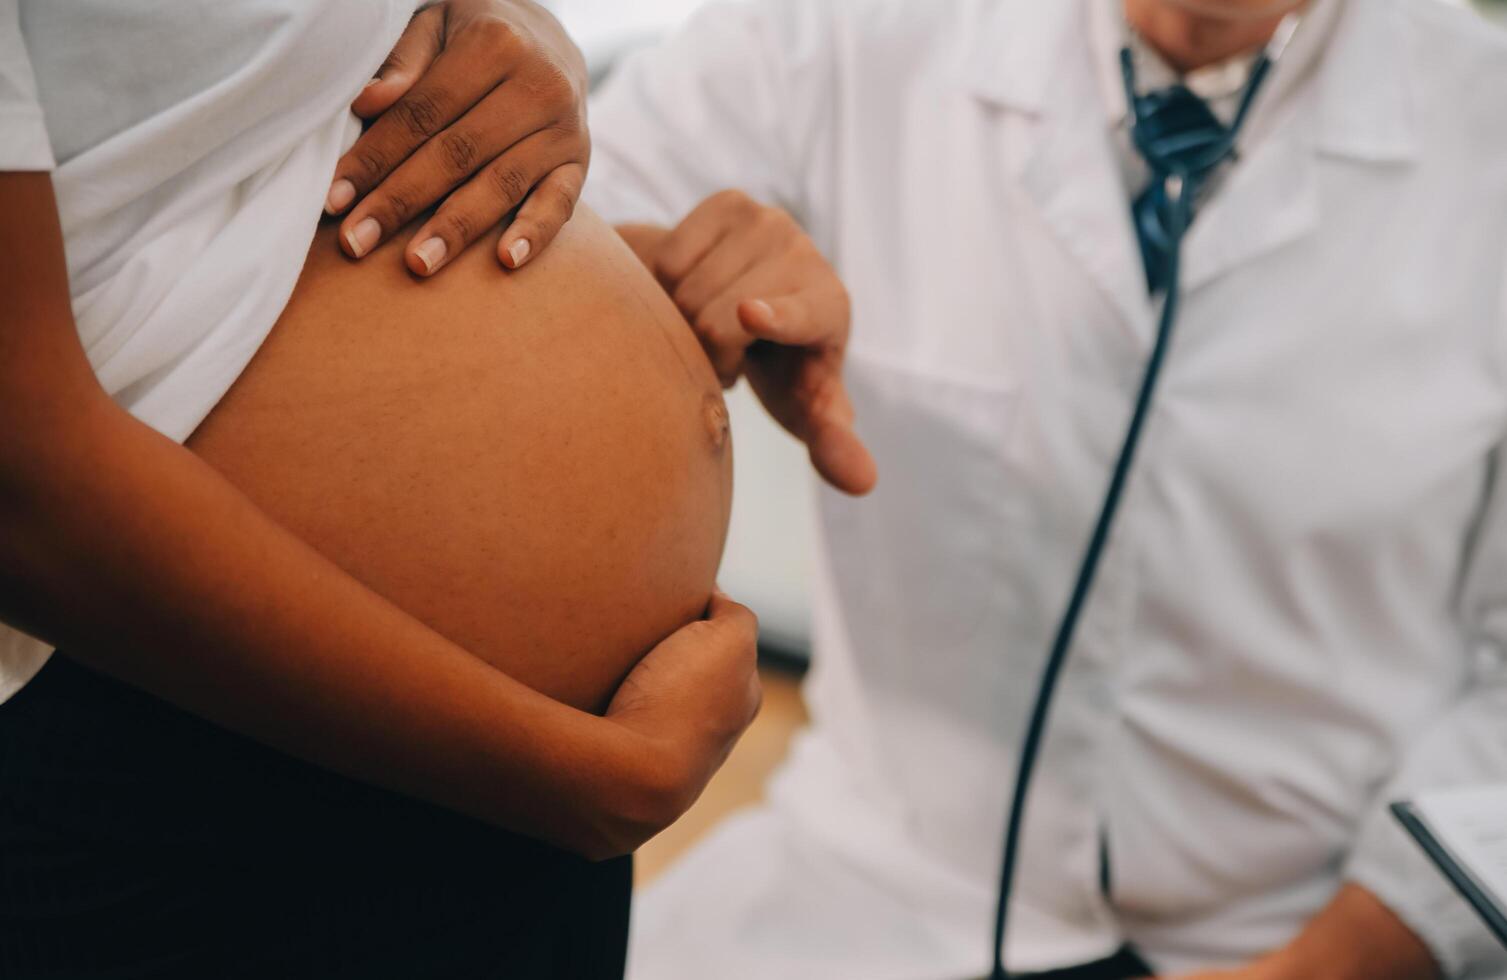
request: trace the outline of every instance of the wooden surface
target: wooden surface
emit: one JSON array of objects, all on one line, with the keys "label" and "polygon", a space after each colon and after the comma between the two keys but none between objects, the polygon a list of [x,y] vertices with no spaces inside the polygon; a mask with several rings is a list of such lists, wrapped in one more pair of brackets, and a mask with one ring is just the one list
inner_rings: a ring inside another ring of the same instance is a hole
[{"label": "wooden surface", "polygon": [[744,736],[723,768],[709,785],[702,797],[679,822],[641,848],[636,859],[636,882],[641,885],[658,875],[689,847],[731,813],[760,799],[766,778],[785,756],[792,736],[808,719],[799,694],[799,681],[786,672],[766,668],[761,673],[764,686],[764,703],[759,717]]}]

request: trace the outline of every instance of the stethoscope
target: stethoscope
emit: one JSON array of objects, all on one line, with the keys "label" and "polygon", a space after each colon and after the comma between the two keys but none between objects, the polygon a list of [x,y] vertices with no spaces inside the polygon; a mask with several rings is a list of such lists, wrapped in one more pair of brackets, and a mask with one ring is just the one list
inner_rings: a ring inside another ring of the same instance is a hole
[{"label": "stethoscope", "polygon": [[1153,173],[1150,187],[1137,198],[1133,209],[1151,293],[1164,296],[1156,334],[1120,450],[1068,600],[1062,612],[1039,683],[1022,744],[1005,833],[996,908],[991,980],[1012,980],[1004,965],[1004,946],[1026,799],[1041,749],[1053,696],[1121,501],[1177,319],[1182,244],[1201,190],[1222,164],[1234,157],[1236,140],[1259,90],[1295,32],[1302,15],[1293,12],[1280,24],[1271,41],[1254,62],[1231,124],[1222,127],[1215,121],[1202,132],[1190,136],[1164,124],[1167,113],[1210,111],[1185,89],[1170,91],[1182,101],[1177,107],[1165,93],[1137,94],[1134,55],[1127,44],[1120,56],[1126,97],[1132,118],[1131,141]]}]

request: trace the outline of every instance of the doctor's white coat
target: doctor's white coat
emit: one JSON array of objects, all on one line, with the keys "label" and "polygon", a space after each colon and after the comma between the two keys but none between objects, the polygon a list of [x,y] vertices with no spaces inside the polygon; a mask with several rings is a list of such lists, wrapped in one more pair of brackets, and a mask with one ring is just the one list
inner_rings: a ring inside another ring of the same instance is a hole
[{"label": "doctor's white coat", "polygon": [[[1467,14],[1420,0],[1320,0],[1345,5],[1328,50],[1292,96],[1253,121],[1263,131],[1197,218],[1186,251],[1184,313],[1127,497],[1060,693],[1029,816],[1009,956],[1016,969],[1064,966],[1133,942],[1160,972],[1239,963],[1286,942],[1349,879],[1371,888],[1429,942],[1451,976],[1507,976],[1489,935],[1392,823],[1385,805],[1427,787],[1507,778],[1507,489],[1498,485],[1507,420],[1507,47]],[[593,108],[595,154],[587,199],[612,220],[674,223],[707,194],[734,186],[795,213],[847,280],[856,309],[848,379],[882,482],[866,500],[821,491],[813,672],[805,689],[815,720],[772,785],[770,803],[727,824],[638,901],[631,967],[635,980],[947,980],[984,973],[1006,798],[1026,709],[1124,427],[1155,324],[1127,216],[1127,192],[1084,18],[1087,0],[761,0],[708,9],[667,45],[629,61]]]}]

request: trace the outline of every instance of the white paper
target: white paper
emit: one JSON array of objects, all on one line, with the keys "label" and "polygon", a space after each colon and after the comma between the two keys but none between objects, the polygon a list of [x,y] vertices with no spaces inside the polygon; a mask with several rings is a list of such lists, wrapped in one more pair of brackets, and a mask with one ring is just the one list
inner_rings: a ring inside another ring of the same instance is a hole
[{"label": "white paper", "polygon": [[1507,784],[1436,791],[1421,795],[1413,801],[1414,807],[1439,842],[1476,881],[1498,907],[1507,910]]}]

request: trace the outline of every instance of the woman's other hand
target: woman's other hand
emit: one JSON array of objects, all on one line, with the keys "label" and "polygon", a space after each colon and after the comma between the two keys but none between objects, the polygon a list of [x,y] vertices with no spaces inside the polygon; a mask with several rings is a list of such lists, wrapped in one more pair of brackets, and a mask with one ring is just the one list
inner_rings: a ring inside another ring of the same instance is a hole
[{"label": "woman's other hand", "polygon": [[694,803],[760,709],[762,693],[757,671],[757,619],[751,611],[718,592],[711,600],[705,619],[684,627],[660,643],[629,673],[607,709],[606,720],[621,727],[624,742],[640,747],[637,784],[645,788],[641,800],[611,800],[605,809],[615,826],[602,829],[601,857],[630,850],[669,825]]},{"label": "woman's other hand", "polygon": [[744,374],[772,417],[806,445],[813,465],[828,483],[852,495],[866,493],[877,482],[876,464],[854,430],[854,412],[841,376],[851,317],[849,296],[835,271],[794,219],[782,209],[764,206],[738,191],[723,191],[703,201],[672,231],[643,226],[623,226],[617,229],[674,300],[695,331],[725,388]]},{"label": "woman's other hand", "polygon": [[532,0],[447,0],[417,13],[380,70],[352,105],[356,114],[376,120],[338,163],[325,210],[332,214],[346,213],[339,238],[350,257],[359,259],[437,202],[444,201],[407,244],[404,261],[415,274],[427,277],[517,209],[498,244],[498,259],[514,270],[544,249],[571,216],[584,184],[591,149],[586,124],[587,70],[581,54],[555,18]]}]

